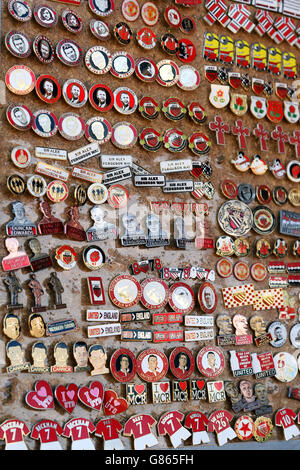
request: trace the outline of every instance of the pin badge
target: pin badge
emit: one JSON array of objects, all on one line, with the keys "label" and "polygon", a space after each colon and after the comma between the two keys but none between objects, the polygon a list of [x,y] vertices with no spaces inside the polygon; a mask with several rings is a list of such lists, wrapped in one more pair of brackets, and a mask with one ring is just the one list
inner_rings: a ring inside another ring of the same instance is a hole
[{"label": "pin badge", "polygon": [[147,119],[152,120],[156,119],[157,118],[159,114],[160,108],[158,104],[153,98],[149,97],[144,97],[140,99],[138,109],[142,116]]},{"label": "pin badge", "polygon": [[39,61],[45,64],[49,64],[54,61],[55,55],[55,51],[54,46],[50,40],[50,39],[43,35],[39,35],[34,38],[32,48],[33,46],[33,51]]},{"label": "pin badge", "polygon": [[131,382],[134,378],[136,374],[137,368],[137,363],[136,359],[134,355],[129,349],[122,348],[115,351],[112,356],[110,362],[110,370],[113,376],[118,382],[125,383]]},{"label": "pin badge", "polygon": [[14,216],[13,220],[12,220],[6,224],[6,231],[7,235],[12,237],[21,236],[35,236],[37,233],[37,229],[35,224],[34,224],[26,217],[24,205],[21,201],[14,201],[11,205],[11,210]]},{"label": "pin badge", "polygon": [[[4,271],[11,271],[25,267],[30,266],[30,262],[27,254],[23,251],[19,251],[19,243],[17,238],[11,237],[5,239],[5,246],[9,254],[2,258],[2,267]],[[22,289],[17,278],[11,274],[10,276],[5,278],[4,283],[8,286],[11,296],[11,302],[10,306],[13,308],[21,308],[17,301],[18,299],[18,295]]]},{"label": "pin badge", "polygon": [[155,62],[148,58],[138,58],[135,62],[135,73],[139,79],[145,82],[154,82],[157,76],[158,70]]},{"label": "pin badge", "polygon": [[5,36],[5,45],[9,52],[14,56],[20,58],[25,58],[29,57],[32,51],[32,43],[30,39],[24,32],[21,32],[14,30],[8,32]]},{"label": "pin badge", "polygon": [[110,33],[110,29],[108,25],[105,21],[95,20],[96,19],[91,19],[89,24],[92,34],[98,39],[106,41],[106,40],[110,38],[111,34]]},{"label": "pin badge", "polygon": [[24,180],[21,176],[14,174],[12,175],[10,175],[7,179],[7,188],[15,195],[19,195],[24,194],[26,188],[26,184]]},{"label": "pin badge", "polygon": [[121,275],[114,278],[111,282],[109,286],[109,296],[114,305],[118,306],[120,308],[128,308],[138,303],[142,295],[140,283],[133,276],[127,275]]},{"label": "pin badge", "polygon": [[177,86],[181,89],[185,91],[192,91],[198,88],[200,84],[200,75],[198,71],[198,70],[190,65],[184,65],[180,67],[179,68],[179,78],[177,84]]},{"label": "pin badge", "polygon": [[137,140],[138,136],[136,128],[132,124],[123,121],[118,123],[113,126],[112,131],[112,135],[111,140],[113,144],[117,147],[121,149],[127,149],[132,148],[135,144]]},{"label": "pin badge", "polygon": [[70,66],[78,66],[82,60],[83,52],[81,48],[75,41],[67,39],[62,39],[57,43],[56,48],[56,54],[60,61],[64,64]]},{"label": "pin badge", "polygon": [[215,346],[208,346],[201,349],[197,355],[196,360],[197,367],[200,373],[205,376],[211,378],[217,377],[219,375],[223,372],[225,365],[225,360],[224,355],[221,349]]},{"label": "pin badge", "polygon": [[61,136],[68,140],[78,140],[84,135],[86,126],[82,118],[78,115],[74,113],[65,113],[60,116],[58,123],[58,129]]},{"label": "pin badge", "polygon": [[133,34],[131,28],[124,22],[119,22],[114,26],[113,31],[114,36],[118,42],[122,45],[128,45],[131,41]]},{"label": "pin badge", "polygon": [[159,12],[157,6],[152,2],[146,2],[142,5],[141,10],[141,15],[142,19],[147,26],[152,26],[156,25],[159,19]]},{"label": "pin badge", "polygon": [[139,354],[137,358],[137,372],[141,379],[147,382],[156,382],[164,378],[168,370],[169,365],[168,360],[164,353],[156,349],[147,349]]},{"label": "pin badge", "polygon": [[138,104],[138,100],[136,95],[134,91],[129,88],[125,87],[120,87],[115,90],[114,91],[114,106],[116,110],[122,114],[124,114],[128,115],[133,113],[137,108]]},{"label": "pin badge", "polygon": [[45,138],[48,138],[56,134],[58,129],[58,119],[54,113],[45,109],[34,112],[33,117],[32,130],[38,135]]},{"label": "pin badge", "polygon": [[105,47],[101,46],[94,46],[89,48],[85,55],[85,64],[88,69],[93,73],[99,75],[105,74],[111,69],[112,63],[112,58],[111,54]]},{"label": "pin badge", "polygon": [[88,97],[88,92],[86,87],[82,81],[75,79],[70,79],[65,81],[63,86],[62,93],[66,103],[75,108],[79,108],[85,105],[87,101]]},{"label": "pin badge", "polygon": [[37,4],[36,6],[35,4],[33,11],[33,15],[38,24],[46,28],[50,28],[55,27],[58,21],[58,15],[57,13],[53,8],[46,4]]},{"label": "pin badge", "polygon": [[89,91],[89,100],[92,106],[98,111],[105,112],[109,111],[113,107],[114,103],[114,95],[112,91],[108,86],[101,84],[96,84],[91,87]]},{"label": "pin badge", "polygon": [[40,75],[37,80],[35,86],[37,94],[40,99],[48,104],[54,104],[60,99],[61,95],[61,88],[59,83],[56,78],[50,75]]},{"label": "pin badge", "polygon": [[77,34],[81,32],[83,28],[83,23],[81,17],[75,12],[73,10],[67,9],[62,12],[61,17],[63,24],[67,30],[71,32],[72,33]]},{"label": "pin badge", "polygon": [[32,70],[28,67],[24,65],[15,65],[8,70],[5,76],[5,83],[8,89],[13,93],[19,95],[25,95],[31,92],[34,88],[36,82],[36,78]]},{"label": "pin badge", "polygon": [[13,18],[21,22],[26,22],[31,20],[32,16],[32,11],[28,3],[24,0],[9,0],[8,3],[8,10],[10,14],[11,14]]},{"label": "pin badge", "polygon": [[156,79],[157,82],[162,86],[170,87],[171,86],[175,85],[179,80],[180,75],[178,65],[177,67],[176,63],[170,60],[161,60],[161,61],[157,63],[158,73]]},{"label": "pin badge", "polygon": [[122,1],[121,10],[122,14],[127,21],[131,21],[134,22],[138,19],[140,12],[140,7],[137,1],[138,0],[124,0]]},{"label": "pin badge", "polygon": [[96,14],[97,16],[104,17],[110,15],[115,9],[115,7],[114,0],[109,0],[105,2],[100,2],[97,0],[88,0],[88,4],[92,12]]},{"label": "pin badge", "polygon": [[135,69],[135,61],[131,55],[128,52],[118,51],[112,55],[112,63],[110,71],[110,73],[114,76],[118,78],[126,78],[130,76],[134,73]]}]

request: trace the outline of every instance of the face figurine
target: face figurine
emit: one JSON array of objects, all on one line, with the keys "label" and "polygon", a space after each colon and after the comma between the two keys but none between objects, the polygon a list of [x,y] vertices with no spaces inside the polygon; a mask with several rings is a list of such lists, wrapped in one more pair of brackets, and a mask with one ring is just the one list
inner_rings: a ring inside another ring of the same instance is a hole
[{"label": "face figurine", "polygon": [[236,330],[236,335],[239,336],[243,336],[248,334],[248,326],[247,319],[245,316],[238,314],[233,317],[233,325]]},{"label": "face figurine", "polygon": [[239,392],[238,387],[234,384],[236,383],[232,382],[228,381],[229,382],[225,382],[224,388],[225,388],[226,393],[231,400],[231,401],[236,402],[240,400],[241,399],[241,395]]},{"label": "face figurine", "polygon": [[68,353],[67,345],[64,343],[58,343],[57,345],[56,343],[54,350],[55,366],[60,367],[67,367]]},{"label": "face figurine", "polygon": [[255,400],[255,397],[253,392],[253,388],[251,382],[246,380],[242,380],[239,385],[240,386],[240,390],[242,394],[242,395],[246,402],[251,402]]},{"label": "face figurine", "polygon": [[9,338],[13,340],[15,340],[20,336],[21,330],[20,321],[17,315],[12,314],[6,314],[3,321],[3,333]]},{"label": "face figurine", "polygon": [[227,335],[232,334],[233,331],[232,326],[232,322],[230,316],[225,314],[221,314],[223,315],[218,315],[217,320],[216,318],[216,323],[219,329],[219,335]]},{"label": "face figurine", "polygon": [[24,352],[20,343],[14,340],[11,340],[6,346],[7,357],[8,357],[12,365],[7,368],[7,372],[12,372],[20,370],[24,370],[29,368],[29,364],[24,362]]},{"label": "face figurine", "polygon": [[43,319],[41,315],[36,313],[34,313],[29,316],[28,324],[29,322],[29,328],[31,336],[38,338],[43,337],[45,334],[45,324]]},{"label": "face figurine", "polygon": [[89,356],[89,360],[94,369],[91,371],[91,375],[95,375],[108,373],[109,369],[106,367],[107,355],[105,352],[104,348],[100,345],[91,345],[88,352]]},{"label": "face figurine", "polygon": [[33,359],[33,363],[31,367],[31,371],[33,372],[35,370],[48,371],[48,367],[46,366],[47,356],[47,349],[45,345],[41,342],[38,342],[33,345],[31,354]]},{"label": "face figurine", "polygon": [[266,333],[266,326],[264,321],[263,318],[257,315],[256,315],[252,317],[251,316],[249,324],[250,323],[251,330],[252,329],[255,333],[255,337],[261,336],[262,335]]},{"label": "face figurine", "polygon": [[262,405],[264,404],[268,404],[268,399],[267,390],[264,384],[259,382],[254,385],[254,390],[255,394]]},{"label": "face figurine", "polygon": [[77,364],[78,365],[74,367],[74,372],[80,371],[89,370],[88,361],[88,348],[86,343],[82,341],[81,341],[74,343],[73,350],[73,355]]}]

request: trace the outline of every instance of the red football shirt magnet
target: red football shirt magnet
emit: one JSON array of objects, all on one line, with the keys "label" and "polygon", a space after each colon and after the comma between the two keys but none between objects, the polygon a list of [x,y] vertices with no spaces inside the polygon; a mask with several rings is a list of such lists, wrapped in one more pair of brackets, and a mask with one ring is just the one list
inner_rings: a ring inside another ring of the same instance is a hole
[{"label": "red football shirt magnet", "polygon": [[141,300],[140,300],[144,307],[152,310],[153,309],[157,310],[164,307],[167,303],[169,299],[169,289],[167,285],[163,280],[154,278],[149,278],[144,280],[141,284],[142,293]]},{"label": "red football shirt magnet", "polygon": [[172,309],[173,310],[180,313],[186,314],[190,313],[193,309],[195,305],[195,295],[191,287],[187,284],[183,282],[177,282],[172,285],[170,289],[170,293],[169,304]]}]

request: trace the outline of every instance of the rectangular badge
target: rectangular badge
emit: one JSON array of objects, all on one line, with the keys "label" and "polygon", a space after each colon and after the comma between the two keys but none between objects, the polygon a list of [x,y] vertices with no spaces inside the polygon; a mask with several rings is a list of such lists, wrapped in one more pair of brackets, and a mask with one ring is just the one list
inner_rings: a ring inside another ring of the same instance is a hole
[{"label": "rectangular badge", "polygon": [[252,357],[252,362],[253,370],[256,379],[260,379],[273,376],[276,375],[276,371],[272,353],[270,352],[266,352],[264,353],[256,353],[251,355]]},{"label": "rectangular badge", "polygon": [[173,330],[171,331],[154,331],[153,334],[153,342],[156,343],[168,342],[177,341],[183,341],[183,330]]},{"label": "rectangular badge", "polygon": [[134,186],[139,187],[163,187],[165,184],[166,180],[164,175],[154,175],[150,174],[152,175],[135,175],[134,178]]},{"label": "rectangular badge", "polygon": [[71,175],[72,177],[86,181],[93,183],[101,183],[103,179],[103,173],[101,173],[95,170],[91,170],[87,168],[75,167],[73,167]]},{"label": "rectangular badge", "polygon": [[127,401],[129,405],[142,405],[147,404],[147,388],[145,384],[127,383],[126,384],[126,401]]},{"label": "rectangular badge", "polygon": [[280,210],[280,212],[279,233],[295,237],[300,238],[300,213],[293,212],[284,210]]},{"label": "rectangular badge", "polygon": [[64,182],[66,182],[68,179],[70,175],[69,171],[65,170],[65,169],[50,165],[44,162],[39,161],[36,166],[35,171],[36,173],[47,176],[51,177],[51,178],[60,180]]},{"label": "rectangular badge", "polygon": [[253,305],[255,299],[254,288],[254,284],[244,284],[246,285],[235,286],[223,288],[222,291],[223,299],[225,308],[235,308],[240,306]]},{"label": "rectangular badge", "polygon": [[177,402],[185,402],[189,400],[189,381],[179,380],[174,380],[172,383],[172,401]]},{"label": "rectangular badge", "polygon": [[62,149],[43,147],[35,147],[35,157],[37,158],[41,158],[65,161],[67,160],[67,151]]},{"label": "rectangular badge", "polygon": [[131,167],[132,173],[136,175],[148,175],[152,174],[150,172],[139,165],[133,162],[132,161]]},{"label": "rectangular badge", "polygon": [[130,329],[130,330],[127,329],[122,331],[122,333],[121,340],[126,341],[152,341],[152,331],[150,330]]},{"label": "rectangular badge", "polygon": [[108,321],[117,322],[119,319],[119,311],[117,310],[87,310],[86,320],[89,321]]},{"label": "rectangular badge", "polygon": [[193,167],[192,166],[192,160],[190,159],[184,159],[182,160],[178,160],[164,161],[160,162],[160,169],[162,173],[169,173],[185,171],[191,171]]},{"label": "rectangular badge", "polygon": [[46,323],[46,336],[52,336],[76,331],[80,330],[76,320],[72,319],[68,318],[70,319],[64,319]]},{"label": "rectangular badge", "polygon": [[88,283],[88,287],[90,298],[91,304],[94,305],[103,305],[106,303],[104,290],[103,287],[102,278],[100,277],[88,277],[87,279]]},{"label": "rectangular badge", "polygon": [[130,155],[101,155],[101,166],[104,168],[119,168],[125,166],[130,166],[131,168],[132,162],[132,156]]},{"label": "rectangular badge", "polygon": [[189,315],[185,315],[184,320],[184,322],[185,326],[196,327],[213,327],[214,323],[214,318],[211,316],[205,315],[201,316]]},{"label": "rectangular badge", "polygon": [[103,337],[121,335],[121,326],[120,322],[115,324],[107,324],[95,326],[89,326],[87,330],[88,334],[88,338],[92,338]]},{"label": "rectangular badge", "polygon": [[183,315],[180,313],[173,312],[170,312],[166,313],[153,313],[152,318],[152,324],[155,325],[171,324],[176,323],[181,323],[183,320]]},{"label": "rectangular badge", "polygon": [[182,192],[193,192],[194,188],[194,184],[193,180],[168,180],[163,188],[163,192],[165,193]]},{"label": "rectangular badge", "polygon": [[77,164],[96,156],[100,154],[100,148],[98,143],[95,142],[90,144],[70,152],[68,152],[68,158],[71,164],[72,165]]},{"label": "rectangular badge", "polygon": [[108,184],[109,185],[132,177],[131,167],[127,166],[126,167],[118,169],[117,169],[104,173],[103,182],[104,184]]},{"label": "rectangular badge", "polygon": [[123,322],[143,321],[149,321],[151,318],[151,314],[149,310],[140,310],[142,311],[127,312],[121,313],[120,317],[120,321]]},{"label": "rectangular badge", "polygon": [[189,330],[184,332],[185,334],[185,339],[183,339],[187,342],[196,341],[210,340],[214,339],[214,330],[212,329],[205,329],[201,330],[200,329],[196,330]]},{"label": "rectangular badge", "polygon": [[254,310],[260,310],[279,309],[284,307],[283,292],[281,288],[275,289],[270,289],[255,291],[255,299],[253,307]]},{"label": "rectangular badge", "polygon": [[165,381],[161,382],[152,382],[152,398],[153,404],[171,403],[171,397],[170,382],[168,381]]},{"label": "rectangular badge", "polygon": [[202,379],[190,379],[190,400],[206,400],[206,390],[205,386],[206,384],[205,380],[201,378]]}]

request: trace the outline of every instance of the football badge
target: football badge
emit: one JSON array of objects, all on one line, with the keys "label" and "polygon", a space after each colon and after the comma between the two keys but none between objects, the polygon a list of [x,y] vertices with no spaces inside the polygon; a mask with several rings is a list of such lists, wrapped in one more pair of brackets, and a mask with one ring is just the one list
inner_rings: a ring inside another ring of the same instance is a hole
[{"label": "football badge", "polygon": [[255,96],[251,96],[251,99],[250,110],[254,117],[258,119],[261,119],[265,117],[267,113],[267,102],[265,98]]},{"label": "football badge", "polygon": [[300,114],[299,107],[299,102],[297,101],[284,101],[284,116],[286,120],[292,124],[294,124],[299,121]]},{"label": "football badge", "polygon": [[209,98],[210,103],[216,108],[218,109],[226,107],[230,101],[229,86],[220,85],[216,84],[211,84],[211,90]]},{"label": "football badge", "polygon": [[247,110],[248,110],[247,97],[246,95],[236,94],[237,93],[232,93],[231,95],[230,108],[232,112],[238,116],[242,116],[242,115],[246,114]]}]

